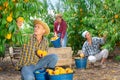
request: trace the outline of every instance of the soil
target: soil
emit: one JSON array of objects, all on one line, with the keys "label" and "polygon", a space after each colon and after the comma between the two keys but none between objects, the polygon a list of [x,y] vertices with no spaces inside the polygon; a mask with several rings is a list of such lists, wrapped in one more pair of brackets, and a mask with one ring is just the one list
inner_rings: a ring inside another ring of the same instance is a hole
[{"label": "soil", "polygon": [[[120,80],[120,63],[118,62],[116,62],[112,60],[108,60],[106,67],[107,68],[102,68],[98,66],[95,66],[91,68],[90,67],[86,69],[78,69],[74,68],[75,73],[74,74],[74,80]],[[20,73],[19,71],[15,71],[13,66],[12,66],[11,62],[9,58],[7,58],[3,59],[0,63],[0,80],[21,80],[20,78],[21,76],[20,77]],[[14,61],[15,63],[15,60]]]}]

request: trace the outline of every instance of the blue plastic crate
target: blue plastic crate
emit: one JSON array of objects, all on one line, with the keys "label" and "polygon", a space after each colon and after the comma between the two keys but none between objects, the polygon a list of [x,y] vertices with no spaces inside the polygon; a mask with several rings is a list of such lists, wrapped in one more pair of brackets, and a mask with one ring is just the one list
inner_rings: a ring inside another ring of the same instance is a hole
[{"label": "blue plastic crate", "polygon": [[73,73],[69,73],[71,74],[66,74],[54,75],[49,75],[49,80],[73,80]]},{"label": "blue plastic crate", "polygon": [[60,38],[60,36],[57,40],[51,41],[54,47],[57,48],[61,47]]},{"label": "blue plastic crate", "polygon": [[87,58],[82,58],[80,59],[75,59],[75,62],[76,68],[85,69],[87,65]]},{"label": "blue plastic crate", "polygon": [[38,70],[37,69],[34,73],[35,77],[35,80],[49,80],[47,78],[47,74],[45,70],[44,69],[40,70],[42,69]]}]

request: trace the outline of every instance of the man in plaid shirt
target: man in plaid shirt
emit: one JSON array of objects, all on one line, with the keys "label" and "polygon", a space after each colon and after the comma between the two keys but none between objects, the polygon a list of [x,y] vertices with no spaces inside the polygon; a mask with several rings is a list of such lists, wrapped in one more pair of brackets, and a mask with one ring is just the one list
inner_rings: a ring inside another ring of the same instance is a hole
[{"label": "man in plaid shirt", "polygon": [[30,38],[30,39],[27,44],[24,44],[22,48],[22,51],[20,59],[17,65],[17,69],[20,69],[21,73],[21,76],[22,80],[35,80],[34,73],[34,71],[38,69],[49,68],[54,68],[57,62],[58,58],[55,54],[50,54],[44,57],[41,55],[37,55],[36,52],[38,50],[47,51],[48,49],[48,42],[46,38],[45,39],[45,35],[48,35],[50,32],[50,30],[47,24],[40,20],[36,20],[38,19],[34,20],[34,33]]},{"label": "man in plaid shirt", "polygon": [[88,56],[88,60],[91,62],[95,62],[96,61],[101,60],[101,63],[100,63],[103,68],[106,66],[104,64],[108,56],[108,50],[106,49],[100,50],[100,45],[103,45],[105,42],[106,36],[105,34],[103,38],[95,37],[91,37],[90,33],[88,31],[84,31],[82,34],[83,37],[87,39],[84,43],[82,48],[82,52],[87,56]]}]

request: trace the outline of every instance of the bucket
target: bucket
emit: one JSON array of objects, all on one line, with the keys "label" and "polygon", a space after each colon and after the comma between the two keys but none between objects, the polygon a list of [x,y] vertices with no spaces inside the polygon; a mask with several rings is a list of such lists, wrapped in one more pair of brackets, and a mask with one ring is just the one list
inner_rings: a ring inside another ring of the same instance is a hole
[{"label": "bucket", "polygon": [[49,80],[73,80],[73,73],[69,73],[71,74],[66,74],[54,75],[49,75]]},{"label": "bucket", "polygon": [[51,41],[54,47],[57,48],[61,47],[60,38],[59,36],[59,38],[53,41]]},{"label": "bucket", "polygon": [[76,68],[85,69],[87,65],[87,58],[82,58],[80,59],[75,59],[75,62]]},{"label": "bucket", "polygon": [[47,79],[46,78],[46,71],[42,69],[43,70],[39,69],[41,70],[37,70],[34,72],[35,78],[35,80],[49,80]]}]

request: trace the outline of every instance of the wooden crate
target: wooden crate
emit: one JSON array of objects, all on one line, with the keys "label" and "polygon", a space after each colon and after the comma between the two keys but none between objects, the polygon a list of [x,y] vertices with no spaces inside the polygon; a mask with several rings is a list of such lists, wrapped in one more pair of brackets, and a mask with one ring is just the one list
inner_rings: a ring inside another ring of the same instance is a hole
[{"label": "wooden crate", "polygon": [[56,66],[67,66],[65,65],[71,66],[73,62],[72,58],[72,54],[73,52],[71,48],[72,47],[59,48],[55,48],[51,47],[48,49],[48,53],[51,54],[56,54],[58,57],[58,61]]}]

